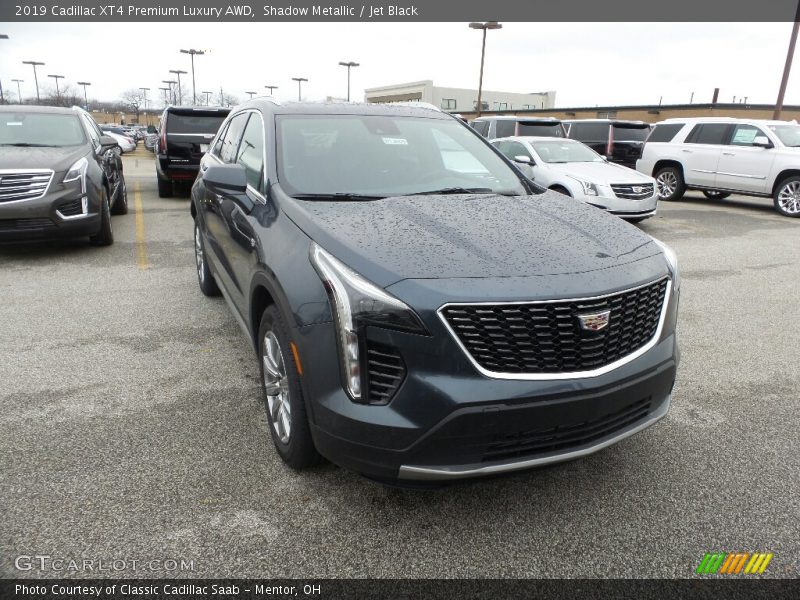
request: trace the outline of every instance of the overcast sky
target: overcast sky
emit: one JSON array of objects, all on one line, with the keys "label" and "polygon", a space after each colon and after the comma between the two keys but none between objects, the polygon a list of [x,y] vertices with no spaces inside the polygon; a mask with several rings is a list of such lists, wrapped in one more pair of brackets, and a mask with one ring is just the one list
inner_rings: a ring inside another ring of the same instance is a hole
[{"label": "overcast sky", "polygon": [[[25,79],[21,91],[26,97],[35,95],[31,66],[20,64],[24,59],[46,62],[39,70],[40,89],[54,87],[47,74],[62,74],[71,85],[80,80],[92,82],[89,97],[113,101],[127,88],[150,87],[152,99],[174,68],[190,71],[190,57],[179,53],[180,48],[206,49],[208,54],[196,58],[197,91],[223,89],[245,100],[247,89],[265,94],[264,85],[278,85],[278,99],[297,99],[297,85],[291,77],[305,77],[303,99],[317,100],[346,94],[346,70],[337,63],[352,60],[362,64],[352,71],[352,98],[361,100],[364,88],[429,79],[442,86],[477,88],[481,34],[462,23],[356,23],[222,23],[2,24],[0,30],[11,38],[0,42],[0,77],[5,92],[17,93],[11,78]],[[694,91],[694,102],[710,102],[714,87],[721,88],[720,102],[743,97],[754,103],[775,103],[792,24],[590,23],[504,23],[502,30],[488,32],[484,89],[517,92],[556,90],[556,107],[649,104],[687,103]],[[796,62],[786,95],[786,104],[800,104],[800,61]],[[184,97],[191,97],[191,75],[183,76]]]}]

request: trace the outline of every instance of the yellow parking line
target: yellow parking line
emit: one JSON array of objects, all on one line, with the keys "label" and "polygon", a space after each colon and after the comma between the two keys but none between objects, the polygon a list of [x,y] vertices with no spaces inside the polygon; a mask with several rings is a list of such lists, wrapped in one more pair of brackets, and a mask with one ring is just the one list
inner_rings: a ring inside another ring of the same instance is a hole
[{"label": "yellow parking line", "polygon": [[134,184],[134,204],[135,214],[136,236],[136,245],[137,263],[140,270],[146,270],[150,266],[147,253],[144,225],[144,219],[139,181]]}]

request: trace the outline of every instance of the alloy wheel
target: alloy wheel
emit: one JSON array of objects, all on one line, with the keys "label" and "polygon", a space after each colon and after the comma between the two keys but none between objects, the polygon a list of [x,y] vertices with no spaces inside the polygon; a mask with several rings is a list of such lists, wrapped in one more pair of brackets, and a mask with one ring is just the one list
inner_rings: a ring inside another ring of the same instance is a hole
[{"label": "alloy wheel", "polygon": [[273,331],[269,330],[264,334],[263,347],[263,373],[269,412],[275,432],[282,443],[288,444],[291,433],[291,411],[289,385],[283,355],[278,340]]},{"label": "alloy wheel", "polygon": [[800,181],[792,181],[783,186],[779,192],[777,200],[780,208],[788,214],[797,215],[795,214],[800,214]]},{"label": "alloy wheel", "polygon": [[666,171],[659,174],[656,181],[657,181],[658,191],[659,198],[667,198],[673,195],[677,189],[678,183],[677,178],[673,172],[669,171]]},{"label": "alloy wheel", "polygon": [[204,275],[205,270],[204,259],[204,253],[200,233],[199,227],[195,226],[195,253],[198,276],[201,283],[204,283],[205,276]]}]

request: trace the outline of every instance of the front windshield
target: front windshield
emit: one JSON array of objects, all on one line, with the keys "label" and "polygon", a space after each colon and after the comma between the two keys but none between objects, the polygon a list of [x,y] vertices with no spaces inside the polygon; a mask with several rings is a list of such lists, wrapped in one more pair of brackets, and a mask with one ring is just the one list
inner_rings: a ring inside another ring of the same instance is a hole
[{"label": "front windshield", "polygon": [[50,146],[59,147],[79,145],[85,142],[84,132],[77,115],[66,114],[26,113],[0,112],[0,146]]},{"label": "front windshield", "polygon": [[278,173],[281,186],[292,196],[317,195],[343,195],[382,197],[446,191],[524,195],[526,191],[517,175],[475,132],[455,120],[400,116],[344,115],[280,115],[278,119]]},{"label": "front windshield", "polygon": [[790,147],[800,147],[800,125],[790,124],[784,125],[770,125],[769,129],[777,135],[777,136],[784,145]]},{"label": "front windshield", "polygon": [[565,141],[536,141],[531,144],[543,162],[548,163],[598,162],[603,162],[602,157],[591,149],[581,143]]}]

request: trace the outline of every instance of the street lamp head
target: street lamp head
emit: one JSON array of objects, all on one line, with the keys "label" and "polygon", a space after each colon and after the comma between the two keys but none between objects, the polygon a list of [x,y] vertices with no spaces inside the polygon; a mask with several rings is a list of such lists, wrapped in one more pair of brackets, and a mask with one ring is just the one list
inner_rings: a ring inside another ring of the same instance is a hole
[{"label": "street lamp head", "polygon": [[494,29],[501,29],[503,25],[498,22],[494,21],[488,22],[471,22],[469,25],[470,28],[481,30]]},{"label": "street lamp head", "polygon": [[169,70],[170,73],[174,73],[179,75],[188,73],[186,72],[188,71],[180,70]]},{"label": "street lamp head", "polygon": [[189,49],[180,49],[180,52],[185,54],[196,55],[204,55],[205,51],[203,50]]},{"label": "street lamp head", "polygon": [[91,85],[91,82],[88,82],[78,81],[77,84],[80,85],[84,86]]},{"label": "street lamp head", "polygon": [[356,67],[360,66],[360,64],[356,62],[351,61],[349,62],[345,62],[339,61],[339,65],[347,67]]},{"label": "street lamp head", "polygon": [[34,61],[22,61],[22,64],[27,64],[35,66],[42,66],[46,64],[44,62]]},{"label": "street lamp head", "polygon": [[300,77],[298,78],[292,78],[293,81],[304,82],[308,81],[308,79]]}]

